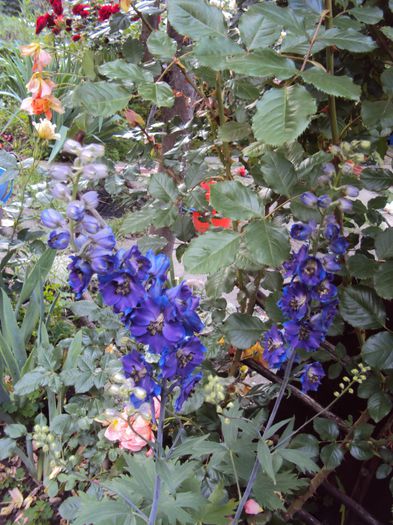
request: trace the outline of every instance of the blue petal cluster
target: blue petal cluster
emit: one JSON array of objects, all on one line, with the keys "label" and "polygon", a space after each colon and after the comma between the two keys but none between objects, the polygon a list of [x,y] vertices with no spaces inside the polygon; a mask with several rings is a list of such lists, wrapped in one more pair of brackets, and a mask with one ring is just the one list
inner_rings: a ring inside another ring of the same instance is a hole
[{"label": "blue petal cluster", "polygon": [[[264,357],[270,368],[280,368],[294,351],[303,350],[310,352],[316,351],[325,339],[328,331],[336,315],[338,306],[337,289],[334,283],[334,272],[340,270],[340,259],[348,248],[348,242],[340,233],[340,229],[334,217],[330,215],[325,218],[324,225],[324,237],[327,241],[327,254],[323,257],[311,253],[311,238],[315,228],[314,224],[295,223],[291,228],[291,238],[305,242],[298,251],[292,253],[290,259],[284,263],[283,269],[286,280],[281,297],[277,303],[285,318],[281,328],[274,326],[265,334],[264,345]],[[321,364],[316,362],[305,366],[301,376],[302,389],[304,392],[317,389],[324,374]],[[311,195],[306,196],[311,202]]]},{"label": "blue petal cluster", "polygon": [[[170,265],[169,257],[149,251],[144,256],[137,247],[115,250],[116,240],[112,231],[97,213],[98,197],[97,192],[89,191],[80,196],[75,190],[75,186],[88,168],[88,178],[92,179],[96,165],[90,163],[104,152],[94,145],[83,147],[69,140],[65,147],[68,152],[77,155],[73,169],[56,167],[53,172],[53,177],[56,181],[53,193],[67,202],[66,217],[54,209],[43,210],[41,217],[42,223],[51,230],[48,243],[54,249],[65,249],[71,242],[78,254],[71,256],[69,282],[78,299],[82,297],[94,274],[98,277],[99,290],[105,304],[111,307],[121,318],[140,350],[135,349],[121,360],[125,376],[131,379],[134,386],[130,401],[137,408],[160,394],[163,381],[171,391],[178,386],[180,392],[175,402],[175,410],[179,411],[201,377],[196,368],[202,363],[206,349],[196,335],[204,328],[197,312],[199,300],[184,282],[174,287],[169,287],[167,275]],[[72,193],[67,184],[74,182]],[[151,359],[151,354],[157,354],[157,359]],[[77,178],[75,183],[74,171]]]}]

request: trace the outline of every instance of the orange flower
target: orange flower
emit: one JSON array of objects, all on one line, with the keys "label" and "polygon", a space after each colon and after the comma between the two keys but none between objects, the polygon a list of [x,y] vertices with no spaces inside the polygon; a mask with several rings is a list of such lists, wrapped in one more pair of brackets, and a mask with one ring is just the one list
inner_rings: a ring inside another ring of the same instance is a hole
[{"label": "orange flower", "polygon": [[30,80],[26,86],[28,91],[32,93],[36,97],[47,97],[51,95],[53,90],[56,85],[52,80],[43,78],[41,73],[35,73]]},{"label": "orange flower", "polygon": [[21,52],[22,56],[31,56],[33,59],[33,69],[32,67],[33,72],[42,72],[45,67],[48,66],[52,59],[51,55],[43,49],[39,43],[33,43],[25,46],[21,46]]},{"label": "orange flower", "polygon": [[29,97],[23,100],[21,105],[21,109],[26,111],[32,115],[36,115],[45,114],[46,118],[51,119],[52,115],[52,109],[58,113],[64,113],[64,109],[58,99],[51,95],[50,96],[40,97]]}]

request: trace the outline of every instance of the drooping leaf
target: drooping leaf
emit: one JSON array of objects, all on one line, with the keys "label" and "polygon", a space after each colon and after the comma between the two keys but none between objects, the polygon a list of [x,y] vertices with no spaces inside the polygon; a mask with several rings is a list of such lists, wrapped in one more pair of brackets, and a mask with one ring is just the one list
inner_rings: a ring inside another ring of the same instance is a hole
[{"label": "drooping leaf", "polygon": [[234,260],[240,244],[240,234],[226,230],[218,232],[209,231],[202,235],[192,240],[189,247],[186,251],[184,255],[183,261],[187,272],[196,274],[207,273],[213,273],[224,267],[230,265]]},{"label": "drooping leaf", "polygon": [[393,228],[387,228],[386,230],[382,231],[376,236],[375,241],[375,248],[378,259],[388,259],[393,258]]},{"label": "drooping leaf", "polygon": [[240,34],[243,42],[249,50],[268,47],[276,41],[280,35],[281,28],[277,26],[277,23],[265,17],[263,8],[261,11],[261,5],[253,5],[248,9],[246,13],[241,16],[239,23]]},{"label": "drooping leaf", "polygon": [[299,85],[294,85],[279,89],[273,88],[266,92],[257,104],[257,110],[253,120],[253,129],[255,137],[269,145],[278,146],[294,140],[307,128],[312,116],[316,111],[316,103],[313,97],[309,94],[305,88]]},{"label": "drooping leaf", "polygon": [[138,83],[149,81],[153,81],[153,75],[149,71],[145,70],[139,66],[129,63],[122,59],[118,59],[104,64],[99,67],[99,72],[106,77],[112,80],[120,80],[133,82]]},{"label": "drooping leaf", "polygon": [[177,47],[176,41],[168,36],[168,34],[164,31],[160,30],[151,32],[147,40],[147,45],[148,49],[153,56],[157,56],[160,58],[171,58],[175,55]]},{"label": "drooping leaf", "polygon": [[332,28],[326,30],[323,35],[319,40],[321,42],[328,45],[335,46],[340,49],[350,51],[354,53],[366,53],[374,50],[377,46],[371,37],[365,35],[353,29],[346,29]]},{"label": "drooping leaf", "polygon": [[250,76],[263,77],[276,77],[282,80],[288,79],[296,74],[297,70],[293,61],[280,55],[269,49],[264,49],[238,55],[228,58],[226,63],[228,68],[238,73]]},{"label": "drooping leaf", "polygon": [[307,453],[302,451],[303,450],[295,449],[283,448],[279,447],[277,450],[277,454],[283,458],[291,463],[295,464],[303,473],[310,472],[316,472],[320,469],[315,462],[311,459]]},{"label": "drooping leaf", "polygon": [[392,401],[390,396],[385,392],[377,392],[372,395],[368,400],[367,407],[369,413],[373,420],[377,423],[383,419],[390,412],[392,408]]},{"label": "drooping leaf", "polygon": [[268,151],[262,156],[261,166],[262,174],[268,188],[282,195],[290,196],[294,185],[299,181],[293,165],[281,152]]},{"label": "drooping leaf", "polygon": [[339,444],[331,443],[333,444],[326,445],[322,448],[321,453],[321,458],[324,464],[327,469],[334,469],[340,465],[344,457],[343,451]]},{"label": "drooping leaf", "polygon": [[332,75],[320,69],[313,67],[303,72],[302,77],[306,83],[310,83],[319,90],[327,94],[352,100],[359,100],[361,92],[360,86],[354,83],[350,77],[344,76]]},{"label": "drooping leaf", "polygon": [[387,38],[389,38],[392,42],[393,40],[393,27],[387,26],[383,27],[382,26],[381,30]]},{"label": "drooping leaf", "polygon": [[216,7],[209,5],[203,0],[197,2],[193,0],[168,0],[168,19],[171,24],[181,35],[185,35],[197,40],[211,36],[225,36],[226,31],[222,12]]},{"label": "drooping leaf", "polygon": [[385,331],[369,337],[362,347],[362,355],[366,364],[378,370],[393,369],[393,334]]},{"label": "drooping leaf", "polygon": [[393,299],[393,261],[389,261],[380,265],[374,276],[374,283],[375,289],[379,296],[385,299]]},{"label": "drooping leaf", "polygon": [[272,225],[266,221],[259,220],[248,225],[245,230],[245,240],[247,248],[254,258],[261,264],[277,268],[284,260],[288,258],[290,249],[288,236],[283,229]]},{"label": "drooping leaf", "polygon": [[149,188],[149,193],[154,197],[162,201],[166,202],[170,202],[175,201],[178,195],[178,191],[174,180],[170,178],[167,174],[162,172],[158,172],[153,174],[150,179]]},{"label": "drooping leaf", "polygon": [[239,141],[249,136],[251,129],[248,123],[241,123],[234,121],[228,121],[218,128],[218,139],[224,142],[232,142]]},{"label": "drooping leaf", "polygon": [[257,317],[246,314],[236,313],[230,315],[224,324],[224,330],[231,344],[237,348],[242,349],[247,349],[257,342],[256,341],[262,337],[264,326],[261,320]]},{"label": "drooping leaf", "polygon": [[340,312],[344,320],[353,326],[365,329],[373,329],[378,328],[384,325],[386,315],[384,306],[382,301],[372,289],[364,286],[345,287],[340,294]]},{"label": "drooping leaf", "polygon": [[163,82],[146,82],[140,84],[138,88],[138,94],[145,100],[151,101],[158,107],[172,107],[175,99],[171,87],[167,83]]},{"label": "drooping leaf", "polygon": [[96,117],[110,117],[126,107],[131,97],[131,92],[122,85],[111,82],[102,81],[100,82],[86,82],[76,87],[72,96],[72,102],[74,106],[84,108],[87,113]]},{"label": "drooping leaf", "polygon": [[241,183],[237,181],[219,182],[212,186],[210,196],[211,205],[224,216],[238,220],[246,220],[255,217],[260,217],[263,213],[263,209],[256,193],[251,189],[245,186]]}]

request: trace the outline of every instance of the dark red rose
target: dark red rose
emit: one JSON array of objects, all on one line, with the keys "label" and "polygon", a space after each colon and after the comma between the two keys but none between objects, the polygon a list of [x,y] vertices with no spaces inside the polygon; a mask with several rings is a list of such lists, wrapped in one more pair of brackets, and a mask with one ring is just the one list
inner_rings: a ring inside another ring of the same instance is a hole
[{"label": "dark red rose", "polygon": [[89,16],[89,9],[88,11],[89,5],[87,4],[78,4],[72,7],[72,14],[81,16],[83,18]]},{"label": "dark red rose", "polygon": [[36,34],[37,34],[41,33],[44,28],[48,27],[48,20],[53,17],[48,13],[45,13],[45,14],[38,17],[37,16],[36,23]]},{"label": "dark red rose", "polygon": [[63,10],[62,1],[60,0],[49,0],[53,10],[56,15],[58,15],[58,16],[63,14]]},{"label": "dark red rose", "polygon": [[66,26],[65,30],[68,32],[71,32],[72,30],[72,19],[66,19]]},{"label": "dark red rose", "polygon": [[102,22],[109,19],[111,17],[112,13],[112,6],[110,5],[104,5],[98,9],[98,19]]},{"label": "dark red rose", "polygon": [[80,40],[81,39],[81,35],[80,34],[76,34],[72,36],[72,41],[76,42]]},{"label": "dark red rose", "polygon": [[115,3],[112,7],[112,14],[114,14],[120,11],[120,5],[118,2],[116,5]]}]

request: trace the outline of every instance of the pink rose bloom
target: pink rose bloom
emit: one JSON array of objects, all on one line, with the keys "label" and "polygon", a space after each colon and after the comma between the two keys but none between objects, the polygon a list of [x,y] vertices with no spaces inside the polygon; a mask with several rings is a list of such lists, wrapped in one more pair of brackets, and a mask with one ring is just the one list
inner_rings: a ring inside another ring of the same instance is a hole
[{"label": "pink rose bloom", "polygon": [[120,441],[120,447],[137,453],[149,444],[146,442],[154,442],[154,435],[150,421],[139,415],[133,416],[129,419],[130,425],[127,420],[127,416],[124,412],[121,416],[113,420],[107,428],[104,435],[110,441]]},{"label": "pink rose bloom", "polygon": [[256,515],[262,512],[263,512],[263,508],[253,499],[248,499],[244,507],[246,514],[252,515]]}]

